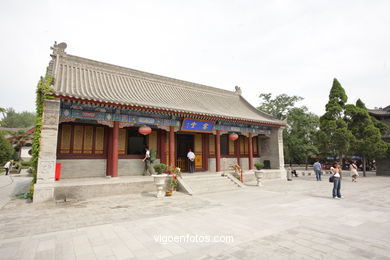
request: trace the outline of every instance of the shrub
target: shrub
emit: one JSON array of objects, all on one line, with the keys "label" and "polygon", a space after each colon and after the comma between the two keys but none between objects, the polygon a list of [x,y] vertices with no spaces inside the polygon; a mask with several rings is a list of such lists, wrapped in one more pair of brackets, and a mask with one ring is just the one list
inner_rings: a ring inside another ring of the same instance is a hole
[{"label": "shrub", "polygon": [[33,179],[30,185],[29,192],[28,194],[27,192],[27,198],[31,199],[32,200],[33,200],[34,186],[35,182]]},{"label": "shrub", "polygon": [[162,173],[166,168],[167,167],[166,164],[161,163],[153,165],[154,168],[157,173],[158,174],[162,174]]},{"label": "shrub", "polygon": [[6,140],[2,134],[0,134],[0,163],[2,167],[7,161],[8,161],[13,158],[14,152],[14,150],[11,144]]},{"label": "shrub", "polygon": [[264,163],[260,162],[255,163],[254,165],[257,170],[262,170],[260,169],[264,168]]},{"label": "shrub", "polygon": [[23,166],[30,166],[28,167],[32,166],[32,162],[30,161],[22,161],[21,164]]}]

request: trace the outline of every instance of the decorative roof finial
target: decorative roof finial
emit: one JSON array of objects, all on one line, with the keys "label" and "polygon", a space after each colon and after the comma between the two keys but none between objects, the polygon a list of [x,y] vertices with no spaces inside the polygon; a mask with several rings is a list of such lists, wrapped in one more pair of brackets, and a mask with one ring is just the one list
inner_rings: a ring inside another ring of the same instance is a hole
[{"label": "decorative roof finial", "polygon": [[240,87],[236,86],[235,87],[235,94],[240,95],[242,95],[242,92]]},{"label": "decorative roof finial", "polygon": [[67,44],[64,42],[60,42],[62,43],[57,44],[56,40],[54,44],[51,48],[53,51],[53,55],[62,55],[66,54],[65,51],[66,47],[67,49]]}]

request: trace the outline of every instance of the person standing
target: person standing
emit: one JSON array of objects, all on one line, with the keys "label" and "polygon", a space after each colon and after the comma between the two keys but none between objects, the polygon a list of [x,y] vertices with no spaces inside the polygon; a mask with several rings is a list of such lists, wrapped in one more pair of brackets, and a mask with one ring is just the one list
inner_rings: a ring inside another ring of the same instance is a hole
[{"label": "person standing", "polygon": [[344,197],[341,194],[341,186],[342,172],[341,165],[337,164],[335,168],[333,170],[334,174],[332,175],[334,176],[333,181],[333,188],[332,195],[334,199],[340,199]]},{"label": "person standing", "polygon": [[317,159],[315,163],[314,162],[313,166],[316,176],[317,181],[321,181],[321,165],[318,159]]},{"label": "person standing", "polygon": [[145,147],[145,156],[142,161],[143,161],[145,165],[144,167],[144,171],[143,175],[146,176],[149,171],[149,175],[150,175],[154,174],[154,170],[152,166],[151,165],[151,160],[150,151],[148,147]]},{"label": "person standing", "polygon": [[7,162],[4,166],[5,171],[5,175],[8,175],[10,172],[12,168],[13,161],[11,160]]},{"label": "person standing", "polygon": [[190,173],[194,173],[195,167],[195,155],[192,151],[191,148],[190,148],[187,155],[188,160],[189,164],[189,171]]},{"label": "person standing", "polygon": [[356,162],[352,162],[349,167],[350,167],[351,174],[352,180],[352,182],[356,182],[357,180],[357,178],[359,175],[357,171],[357,167],[355,163]]}]

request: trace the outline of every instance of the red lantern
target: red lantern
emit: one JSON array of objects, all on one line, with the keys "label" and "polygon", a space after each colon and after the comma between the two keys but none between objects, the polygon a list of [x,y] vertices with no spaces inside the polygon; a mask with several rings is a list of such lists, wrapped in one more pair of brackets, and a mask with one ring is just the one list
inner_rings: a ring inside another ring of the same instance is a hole
[{"label": "red lantern", "polygon": [[231,133],[229,136],[229,140],[233,140],[233,141],[238,139],[238,135],[235,133]]},{"label": "red lantern", "polygon": [[141,126],[138,130],[139,133],[143,135],[147,135],[151,133],[152,131],[152,130],[149,126],[143,125],[145,126]]}]

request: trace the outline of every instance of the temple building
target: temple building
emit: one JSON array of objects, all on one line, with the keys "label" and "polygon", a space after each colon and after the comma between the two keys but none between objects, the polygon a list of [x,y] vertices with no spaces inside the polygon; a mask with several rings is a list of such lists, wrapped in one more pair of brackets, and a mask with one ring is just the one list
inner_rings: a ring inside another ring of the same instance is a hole
[{"label": "temple building", "polygon": [[194,172],[221,172],[236,162],[245,170],[252,170],[255,162],[265,162],[267,168],[278,171],[280,179],[285,175],[284,166],[282,131],[285,123],[255,108],[242,97],[240,88],[236,86],[235,91],[229,91],[100,62],[71,55],[65,52],[66,43],[54,44],[47,73],[53,77],[52,87],[54,91],[53,98],[44,101],[43,121],[41,139],[41,147],[38,165],[37,183],[35,184],[34,201],[44,201],[53,199],[54,181],[56,162],[61,164],[61,181],[66,179],[132,176],[142,176],[144,165],[142,161],[145,146],[149,147],[157,162],[180,167],[184,172],[188,170],[187,155],[188,149],[192,149],[196,155]]},{"label": "temple building", "polygon": [[[388,130],[386,134],[382,136],[382,138],[385,142],[390,143],[390,104],[388,107],[382,108],[368,109],[369,114],[373,116],[384,123],[388,126]],[[388,157],[376,160],[376,174],[379,176],[390,176],[390,156],[386,156]]]}]

